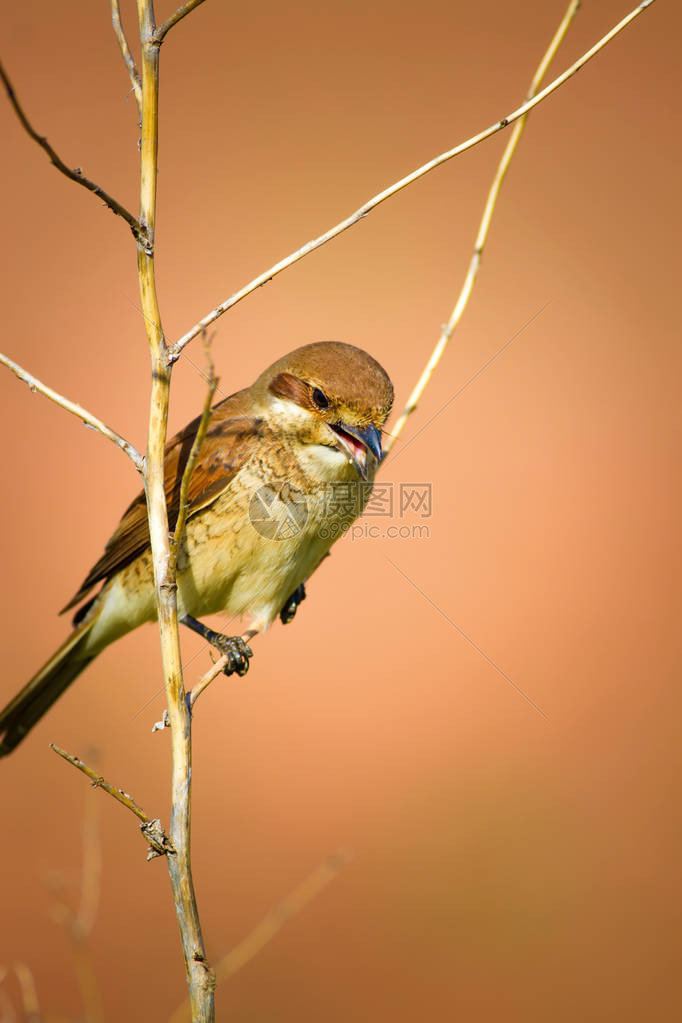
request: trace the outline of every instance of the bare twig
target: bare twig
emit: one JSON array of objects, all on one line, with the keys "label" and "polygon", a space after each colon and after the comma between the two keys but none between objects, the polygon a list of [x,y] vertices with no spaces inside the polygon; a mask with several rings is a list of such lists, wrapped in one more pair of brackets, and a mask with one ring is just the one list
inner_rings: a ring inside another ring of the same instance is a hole
[{"label": "bare twig", "polygon": [[[81,874],[81,892],[79,909],[74,912],[64,899],[60,897],[53,907],[53,916],[64,928],[68,937],[85,1017],[90,1023],[101,1023],[104,1017],[101,993],[90,953],[88,942],[95,920],[100,898],[101,862],[101,842],[98,820],[99,802],[89,798],[87,802],[83,830],[83,862]],[[59,875],[50,878],[50,886],[54,892],[63,890],[63,882]]]},{"label": "bare twig", "polygon": [[[286,922],[302,910],[336,878],[341,870],[349,861],[352,856],[345,850],[340,850],[330,856],[321,864],[295,889],[283,900],[269,911],[266,915],[240,943],[220,960],[216,967],[216,982],[220,983],[228,979],[251,960],[281,929]],[[169,1023],[183,1023],[190,1018],[190,1000],[185,1000],[172,1014]]]},{"label": "bare twig", "polygon": [[168,32],[181,20],[204,2],[204,0],[189,0],[179,7],[172,16],[167,19],[162,25],[157,28],[154,34],[155,41],[160,44],[163,40]]},{"label": "bare twig", "polygon": [[86,939],[91,934],[96,918],[99,905],[101,889],[102,855],[99,819],[100,802],[92,798],[93,793],[88,791],[83,824],[83,858],[80,902],[72,923],[79,937]]},{"label": "bare twig", "polygon": [[91,413],[78,404],[68,399],[43,383],[4,354],[0,352],[0,363],[6,366],[21,380],[28,385],[31,391],[40,393],[81,420],[84,424],[97,431],[110,440],[128,455],[137,470],[141,472],[144,466],[144,458],[133,445]]},{"label": "bare twig", "polygon": [[31,138],[45,151],[55,167],[68,178],[98,196],[111,211],[125,220],[130,227],[136,240],[143,246],[147,246],[149,242],[144,230],[137,219],[120,203],[94,182],[85,176],[80,168],[73,169],[68,167],[59,156],[45,137],[39,135],[31,125],[17,97],[13,86],[4,68],[0,62],[0,76],[7,92],[8,97],[22,125]]},{"label": "bare twig", "polygon": [[[71,951],[74,969],[84,1011],[84,1019],[89,1023],[104,1023],[104,1011],[100,988],[86,939],[77,939],[71,935]],[[67,932],[71,931],[68,920],[64,919],[63,924]]]},{"label": "bare twig", "polygon": [[[177,616],[177,583],[172,568],[164,478],[164,462],[171,374],[171,366],[163,333],[156,289],[154,256],[152,244],[147,251],[138,245],[138,274],[142,308],[148,340],[152,367],[152,383],[147,450],[144,475],[167,708],[171,734],[171,804],[170,835],[176,854],[167,860],[175,908],[182,944],[193,1019],[199,1023],[211,1023],[214,1019],[214,976],[206,955],[194,889],[191,865],[191,714],[185,700]],[[137,0],[138,18],[141,47],[142,113],[140,189],[140,221],[152,242],[155,233],[158,137],[159,42],[157,38],[152,0]]]},{"label": "bare twig", "polygon": [[[416,409],[425,389],[444,353],[452,334],[460,321],[469,299],[478,273],[493,214],[502,184],[529,116],[528,111],[516,123],[504,151],[488,194],[468,270],[458,298],[450,318],[443,327],[437,343],[399,418],[387,438],[385,452],[389,453],[410,416]],[[580,0],[572,0],[535,74],[527,95],[529,101],[534,96],[580,6]]]},{"label": "bare twig", "polygon": [[111,0],[111,8],[112,26],[118,42],[122,57],[128,71],[140,118],[142,111],[142,96],[140,75],[128,44],[127,38],[122,24],[119,0]]},{"label": "bare twig", "polygon": [[169,565],[169,577],[174,579],[176,574],[178,553],[181,547],[186,523],[188,507],[188,490],[199,452],[205,439],[211,414],[212,403],[219,380],[215,374],[213,361],[210,351],[211,338],[205,337],[205,349],[207,365],[207,392],[198,428],[182,476],[179,499],[179,508],[171,545]]},{"label": "bare twig", "polygon": [[14,962],[14,971],[17,977],[20,987],[25,1023],[39,1023],[41,1017],[35,980],[33,973],[29,966],[22,962]]},{"label": "bare twig", "polygon": [[356,224],[382,203],[435,168],[482,142],[532,110],[568,80],[648,7],[655,1],[645,0],[618,24],[561,75],[534,97],[524,102],[521,106],[486,129],[455,147],[441,154],[373,197],[351,215],[253,279],[206,315],[168,349],[168,356],[171,362],[176,361],[183,349],[204,329],[253,292],[289,267]]},{"label": "bare twig", "polygon": [[223,655],[215,661],[211,667],[187,695],[187,703],[190,710],[192,710],[196,701],[204,691],[223,671],[227,664],[229,659],[227,655]]},{"label": "bare twig", "polygon": [[16,1013],[13,1005],[3,985],[9,974],[8,969],[4,966],[0,965],[0,1023],[16,1023]]},{"label": "bare twig", "polygon": [[[199,697],[205,690],[223,671],[229,660],[228,656],[224,655],[214,661],[212,666],[192,689],[187,695],[186,699],[189,710],[192,711],[196,702]],[[241,639],[248,644],[258,634],[259,630],[255,629],[250,629],[242,634]]]},{"label": "bare twig", "polygon": [[94,786],[102,789],[133,813],[141,821],[140,830],[151,847],[148,859],[154,858],[151,852],[155,855],[162,855],[175,852],[173,844],[161,827],[159,820],[150,818],[134,800],[129,794],[115,787],[81,760],[54,744],[50,744],[50,748],[61,757],[70,763],[88,777]]}]

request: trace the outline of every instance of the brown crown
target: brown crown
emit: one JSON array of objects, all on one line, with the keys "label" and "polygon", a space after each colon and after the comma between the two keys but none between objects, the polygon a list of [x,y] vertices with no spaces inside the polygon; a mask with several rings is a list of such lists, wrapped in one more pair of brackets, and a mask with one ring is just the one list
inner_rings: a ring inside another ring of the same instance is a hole
[{"label": "brown crown", "polygon": [[333,341],[323,341],[302,346],[280,359],[265,371],[259,380],[270,392],[289,399],[306,408],[311,408],[311,390],[319,387],[333,405],[353,414],[358,423],[383,425],[390,411],[393,400],[393,387],[387,374],[380,364],[366,352],[350,344]]}]

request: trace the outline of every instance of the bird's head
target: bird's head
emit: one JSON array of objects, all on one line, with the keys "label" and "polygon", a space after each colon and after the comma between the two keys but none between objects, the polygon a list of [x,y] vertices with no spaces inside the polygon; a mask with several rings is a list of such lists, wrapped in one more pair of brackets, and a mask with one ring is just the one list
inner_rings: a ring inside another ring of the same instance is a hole
[{"label": "bird's head", "polygon": [[393,389],[389,377],[376,360],[359,348],[342,342],[326,341],[306,345],[288,354],[267,369],[256,383],[268,407],[268,412],[283,430],[292,435],[332,471],[347,462],[351,463],[363,479],[372,477],[382,457],[381,431],[392,407]]}]

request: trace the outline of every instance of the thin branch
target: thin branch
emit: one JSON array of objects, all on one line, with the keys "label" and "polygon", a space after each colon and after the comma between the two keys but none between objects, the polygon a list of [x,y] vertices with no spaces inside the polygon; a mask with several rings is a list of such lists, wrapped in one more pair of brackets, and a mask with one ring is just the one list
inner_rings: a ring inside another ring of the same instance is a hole
[{"label": "thin branch", "polygon": [[[79,909],[75,912],[61,896],[53,907],[53,916],[64,928],[68,939],[82,1002],[85,1019],[92,1023],[101,1023],[104,1016],[101,993],[90,953],[88,941],[95,921],[100,895],[101,865],[102,860],[100,831],[98,824],[99,802],[89,798],[86,802],[86,809],[83,830],[83,863],[81,873],[81,895]],[[64,888],[63,880],[58,875],[52,877],[49,887],[56,892]]]},{"label": "thin branch", "polygon": [[91,413],[78,404],[68,399],[43,383],[4,354],[0,352],[0,363],[6,366],[21,380],[28,385],[32,392],[39,392],[52,401],[81,420],[85,425],[99,432],[127,454],[139,472],[143,472],[144,464],[144,458],[133,445]]},{"label": "thin branch", "polygon": [[128,72],[136,102],[140,119],[142,115],[142,93],[140,76],[123,28],[121,17],[119,0],[111,0],[111,10],[112,26],[118,42],[122,57]]},{"label": "thin branch", "polygon": [[76,756],[51,743],[50,748],[61,757],[70,763],[90,779],[94,787],[101,788],[134,814],[141,822],[148,823],[151,819],[129,794],[115,787]]},{"label": "thin branch", "polygon": [[212,403],[219,380],[215,373],[213,360],[210,351],[211,338],[205,337],[205,349],[207,364],[207,392],[199,424],[182,477],[179,498],[179,508],[171,544],[168,574],[170,578],[176,578],[177,560],[179,551],[181,547],[187,519],[189,486],[199,452],[205,439],[210,419]]},{"label": "thin branch", "polygon": [[193,709],[194,705],[199,697],[210,684],[221,674],[228,663],[229,659],[227,655],[223,655],[215,661],[211,667],[187,695],[187,703],[190,711]]},{"label": "thin branch", "polygon": [[[502,184],[529,116],[528,111],[516,123],[504,151],[488,194],[467,273],[458,298],[450,318],[443,327],[437,343],[385,445],[386,455],[391,450],[411,414],[415,411],[426,387],[446,349],[451,336],[460,321],[469,299],[479,270],[493,214]],[[552,40],[539,65],[527,94],[528,101],[532,99],[579,9],[580,0],[572,0]]]},{"label": "thin branch", "polygon": [[80,168],[70,169],[62,160],[45,137],[39,135],[31,125],[17,98],[14,88],[2,64],[0,62],[0,76],[7,92],[8,97],[22,125],[31,138],[45,151],[55,167],[68,178],[98,196],[111,211],[125,220],[130,227],[136,240],[143,246],[148,246],[149,241],[140,223],[126,208],[94,182],[85,176]]},{"label": "thin branch", "polygon": [[[17,1017],[13,1005],[8,996],[6,989],[2,986],[6,980],[9,974],[8,969],[0,964],[0,1023],[16,1023]],[[35,1023],[35,1018],[30,1022]]]},{"label": "thin branch", "polygon": [[[171,552],[164,482],[164,466],[171,374],[171,366],[163,333],[156,289],[153,244],[147,252],[138,246],[138,276],[142,308],[149,346],[152,372],[149,424],[144,477],[167,708],[171,734],[171,802],[170,835],[176,854],[166,858],[182,945],[193,1020],[197,1023],[213,1023],[215,979],[205,951],[191,869],[191,789],[192,769],[191,714],[185,700],[177,616],[177,583],[171,564]],[[139,32],[141,45],[142,113],[140,181],[140,222],[153,242],[155,231],[158,164],[159,41],[155,38],[156,29],[153,0],[137,0]]]},{"label": "thin branch", "polygon": [[22,962],[14,962],[14,971],[17,977],[20,988],[25,1023],[39,1023],[41,1016],[35,980],[33,973],[29,966]]},{"label": "thin branch", "polygon": [[88,777],[94,786],[102,789],[134,814],[141,821],[140,830],[151,847],[147,859],[157,856],[175,852],[173,844],[162,828],[159,820],[150,818],[127,792],[116,788],[103,777],[99,775],[80,759],[64,750],[54,744],[50,744],[50,748],[61,757],[70,763]]},{"label": "thin branch", "polygon": [[[101,992],[88,946],[86,940],[79,940],[70,935],[71,940],[70,945],[74,969],[84,1011],[83,1019],[90,1023],[104,1023],[104,1011]],[[69,921],[64,919],[64,928],[70,933]]]},{"label": "thin branch", "polygon": [[[186,700],[188,707],[191,713],[198,698],[213,681],[222,673],[228,662],[229,658],[227,655],[223,655],[215,661],[211,667],[187,695]],[[241,639],[248,644],[258,633],[259,629],[250,629],[242,634]]]},{"label": "thin branch", "polygon": [[314,239],[258,276],[211,311],[168,349],[169,360],[175,361],[186,346],[203,330],[231,308],[286,269],[356,224],[382,203],[435,168],[475,146],[525,115],[555,91],[578,71],[649,6],[655,1],[645,0],[639,6],[623,19],[617,25],[552,83],[517,109],[466,141],[436,157],[369,200],[354,213],[318,237]]},{"label": "thin branch", "polygon": [[[347,850],[340,850],[330,856],[321,864],[295,889],[283,900],[269,911],[266,915],[240,943],[220,960],[216,967],[216,982],[220,983],[228,979],[251,960],[281,929],[285,923],[302,910],[332,882],[351,858]],[[190,1000],[185,1000],[172,1014],[169,1023],[183,1023],[190,1018]]]},{"label": "thin branch", "polygon": [[[86,802],[83,826],[83,861],[81,875],[81,895],[78,909],[73,918],[74,932],[83,940],[89,937],[94,926],[99,906],[101,892],[102,848],[99,823],[100,802],[89,797]],[[89,792],[88,797],[93,796]]]},{"label": "thin branch", "polygon": [[204,0],[188,0],[182,6],[178,8],[170,18],[155,30],[154,37],[155,42],[159,44],[163,41],[167,33],[181,20],[204,2]]}]

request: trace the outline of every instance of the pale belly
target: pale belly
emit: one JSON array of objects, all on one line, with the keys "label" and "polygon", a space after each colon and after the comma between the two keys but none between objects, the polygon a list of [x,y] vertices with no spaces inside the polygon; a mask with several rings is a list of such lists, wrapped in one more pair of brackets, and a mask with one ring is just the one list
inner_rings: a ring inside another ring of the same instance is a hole
[{"label": "pale belly", "polygon": [[325,489],[322,496],[305,494],[291,486],[269,485],[256,476],[240,480],[241,487],[231,488],[208,509],[189,524],[185,555],[178,565],[179,611],[195,617],[225,611],[230,617],[246,619],[250,628],[263,631],[276,619],[285,603],[299,584],[310,576],[332,545],[362,510],[368,497],[368,488],[358,486],[352,476],[340,494]]}]

